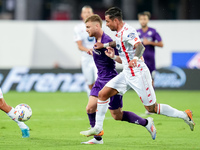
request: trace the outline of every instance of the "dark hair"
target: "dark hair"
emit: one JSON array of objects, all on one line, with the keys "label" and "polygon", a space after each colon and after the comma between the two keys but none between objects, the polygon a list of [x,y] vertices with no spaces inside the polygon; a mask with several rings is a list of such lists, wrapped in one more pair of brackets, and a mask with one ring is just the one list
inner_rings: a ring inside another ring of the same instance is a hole
[{"label": "dark hair", "polygon": [[109,15],[109,18],[112,20],[116,18],[119,20],[122,20],[123,15],[122,17],[122,12],[120,8],[116,7],[112,7],[110,8],[105,12],[105,16]]},{"label": "dark hair", "polygon": [[86,19],[85,22],[86,23],[91,21],[92,22],[99,22],[99,23],[102,28],[102,20],[99,15],[95,14],[91,16]]},{"label": "dark hair", "polygon": [[138,14],[138,20],[140,16],[147,16],[149,20],[151,17],[151,13],[149,11],[145,11]]}]

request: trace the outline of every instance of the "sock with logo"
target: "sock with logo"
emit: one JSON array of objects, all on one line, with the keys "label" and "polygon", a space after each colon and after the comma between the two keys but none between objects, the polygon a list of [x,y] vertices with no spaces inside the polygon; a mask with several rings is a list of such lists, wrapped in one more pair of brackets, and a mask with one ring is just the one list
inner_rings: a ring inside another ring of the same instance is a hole
[{"label": "sock with logo", "polygon": [[143,118],[142,118],[134,113],[132,112],[127,111],[123,111],[123,116],[122,121],[126,121],[130,123],[138,124],[139,125],[146,126],[147,124],[147,120]]}]

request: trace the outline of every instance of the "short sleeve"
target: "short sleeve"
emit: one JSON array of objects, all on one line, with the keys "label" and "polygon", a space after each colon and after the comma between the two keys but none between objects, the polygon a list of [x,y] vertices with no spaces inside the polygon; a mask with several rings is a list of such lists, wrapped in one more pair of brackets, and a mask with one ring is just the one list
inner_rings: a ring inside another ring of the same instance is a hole
[{"label": "short sleeve", "polygon": [[127,34],[126,37],[127,40],[129,44],[132,44],[130,45],[135,46],[136,43],[141,42],[137,32],[136,30],[133,30]]},{"label": "short sleeve", "polygon": [[155,33],[155,40],[159,42],[163,40],[162,39],[158,32],[156,30]]}]

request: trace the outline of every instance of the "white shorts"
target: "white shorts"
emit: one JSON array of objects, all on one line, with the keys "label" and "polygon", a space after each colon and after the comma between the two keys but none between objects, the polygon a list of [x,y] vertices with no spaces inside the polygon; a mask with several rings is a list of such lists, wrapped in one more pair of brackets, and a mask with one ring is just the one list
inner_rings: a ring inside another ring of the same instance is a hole
[{"label": "white shorts", "polygon": [[3,98],[3,94],[1,88],[0,89],[0,98]]},{"label": "white shorts", "polygon": [[89,85],[93,84],[97,78],[97,69],[94,62],[92,55],[91,57],[86,57],[88,58],[82,57],[81,65],[82,63],[82,72],[86,80],[86,83]]},{"label": "white shorts", "polygon": [[109,81],[105,86],[110,87],[117,90],[120,93],[118,94],[123,94],[131,88],[135,90],[135,91],[138,95],[140,99],[145,106],[149,106],[154,104],[156,102],[156,98],[154,89],[152,85],[152,81],[150,73],[146,65],[144,63],[141,68],[137,68],[137,69],[136,73],[134,70],[135,76],[127,76],[124,70],[123,72],[122,72],[118,75]]}]

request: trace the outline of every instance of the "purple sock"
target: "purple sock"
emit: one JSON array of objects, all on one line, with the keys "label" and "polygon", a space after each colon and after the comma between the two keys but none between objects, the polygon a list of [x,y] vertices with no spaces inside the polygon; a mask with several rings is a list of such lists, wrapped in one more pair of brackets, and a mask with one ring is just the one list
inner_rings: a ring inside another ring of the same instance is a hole
[{"label": "purple sock", "polygon": [[[94,127],[95,125],[96,120],[95,122],[96,113],[97,112],[91,114],[87,113],[88,115],[88,116],[90,123],[91,127]],[[101,140],[103,138],[100,136],[95,136],[93,137],[97,140]]]},{"label": "purple sock", "polygon": [[95,126],[95,122],[96,112],[91,114],[87,113],[91,127],[94,127]]},{"label": "purple sock", "polygon": [[146,126],[147,124],[147,120],[143,118],[142,118],[134,113],[132,112],[127,111],[123,111],[123,116],[122,121],[126,121],[130,123],[134,123],[139,125]]}]

